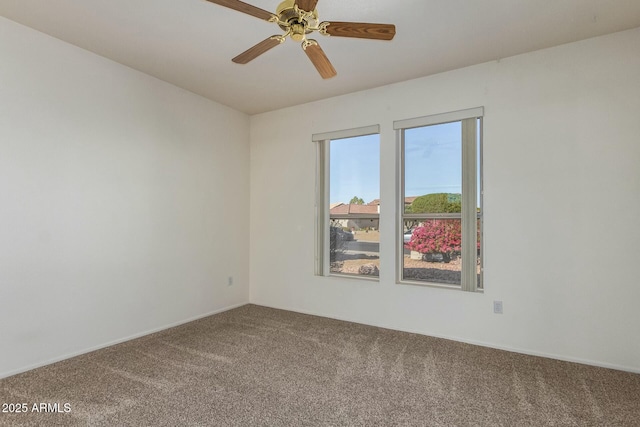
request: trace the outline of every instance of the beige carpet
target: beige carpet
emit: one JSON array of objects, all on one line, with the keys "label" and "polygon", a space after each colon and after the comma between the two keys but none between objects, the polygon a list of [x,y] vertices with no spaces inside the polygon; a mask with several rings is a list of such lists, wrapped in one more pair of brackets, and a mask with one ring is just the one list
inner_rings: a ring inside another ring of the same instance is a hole
[{"label": "beige carpet", "polygon": [[[469,426],[640,426],[640,375],[494,350],[450,341],[249,305],[238,309],[12,377],[0,380],[0,403],[28,403],[28,413],[11,414],[0,413],[0,425],[177,426],[219,426],[364,425]],[[58,413],[31,412],[34,403],[58,404]],[[71,412],[63,413],[68,402]]]}]

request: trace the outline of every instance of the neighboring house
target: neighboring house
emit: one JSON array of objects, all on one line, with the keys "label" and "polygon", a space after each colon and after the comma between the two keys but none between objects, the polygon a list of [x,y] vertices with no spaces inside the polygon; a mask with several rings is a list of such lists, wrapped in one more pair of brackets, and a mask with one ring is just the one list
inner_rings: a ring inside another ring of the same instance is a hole
[{"label": "neighboring house", "polygon": [[[338,224],[342,227],[356,230],[366,228],[378,230],[379,224],[379,219],[370,217],[366,218],[358,217],[360,216],[379,215],[380,211],[380,199],[375,199],[365,205],[355,204],[346,204],[341,202],[330,204],[330,217],[334,218]],[[405,206],[409,206],[417,197],[405,197]],[[343,218],[344,214],[352,218]],[[340,216],[342,218],[335,218],[336,216]]]},{"label": "neighboring house", "polygon": [[[404,203],[405,207],[411,205],[413,202],[418,196],[411,196],[409,197],[405,197]],[[380,199],[375,199],[370,202],[366,204],[369,205],[375,205],[379,206],[380,204]]]},{"label": "neighboring house", "polygon": [[[379,215],[379,205],[373,205],[369,204],[365,205],[353,204],[346,204],[340,203],[331,208],[330,209],[330,217],[339,216],[342,217],[336,220],[340,227],[358,230],[367,228],[372,229],[378,229],[379,225],[379,218],[371,218],[370,215]],[[353,217],[351,218],[343,218],[344,214]],[[370,216],[367,218],[362,218],[363,214],[365,216]]]},{"label": "neighboring house", "polygon": [[405,207],[411,205],[413,202],[418,196],[411,196],[409,197],[405,197],[404,203]]}]

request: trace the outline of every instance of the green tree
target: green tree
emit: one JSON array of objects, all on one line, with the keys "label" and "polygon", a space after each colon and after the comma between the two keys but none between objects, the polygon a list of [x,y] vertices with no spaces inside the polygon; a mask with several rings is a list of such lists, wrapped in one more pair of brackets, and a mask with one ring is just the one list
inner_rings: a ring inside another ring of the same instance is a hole
[{"label": "green tree", "polygon": [[363,199],[356,196],[354,196],[350,201],[349,203],[352,204],[364,205],[364,201]]},{"label": "green tree", "polygon": [[460,194],[444,193],[434,193],[421,196],[416,198],[406,211],[409,213],[457,213],[461,212],[461,198]]}]

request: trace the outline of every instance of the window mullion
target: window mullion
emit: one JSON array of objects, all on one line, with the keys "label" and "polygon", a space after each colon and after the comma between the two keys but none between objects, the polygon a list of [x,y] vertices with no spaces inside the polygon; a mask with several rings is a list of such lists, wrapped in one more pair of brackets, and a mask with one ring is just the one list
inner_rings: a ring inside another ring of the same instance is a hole
[{"label": "window mullion", "polygon": [[329,170],[328,141],[318,141],[317,146],[316,183],[316,246],[315,263],[316,275],[329,275],[330,265],[328,257],[329,253],[329,235],[324,231],[328,229],[330,220],[329,215]]},{"label": "window mullion", "polygon": [[396,219],[397,223],[396,242],[396,282],[399,283],[403,280],[404,258],[404,244],[403,235],[404,229],[405,207],[404,199],[405,197],[405,179],[404,175],[405,167],[405,133],[404,129],[396,128],[396,136],[398,143],[396,156],[397,160],[396,169],[397,167],[397,194]]},{"label": "window mullion", "polygon": [[330,176],[330,154],[329,139],[321,142],[322,149],[323,165],[324,170],[322,178],[323,184],[323,217],[321,234],[323,241],[323,254],[322,258],[323,262],[323,270],[322,274],[327,277],[330,273],[330,259],[329,255],[330,249],[330,237],[326,230],[329,230],[330,224],[329,208]]},{"label": "window mullion", "polygon": [[460,213],[421,213],[417,214],[404,214],[403,217],[404,220],[417,219],[460,219],[463,215]]},{"label": "window mullion", "polygon": [[477,146],[476,142],[477,128],[477,119],[474,118],[462,120],[462,237],[462,275],[461,280],[462,290],[467,291],[477,291],[477,275],[476,271],[477,259],[477,188],[476,184],[477,168]]}]

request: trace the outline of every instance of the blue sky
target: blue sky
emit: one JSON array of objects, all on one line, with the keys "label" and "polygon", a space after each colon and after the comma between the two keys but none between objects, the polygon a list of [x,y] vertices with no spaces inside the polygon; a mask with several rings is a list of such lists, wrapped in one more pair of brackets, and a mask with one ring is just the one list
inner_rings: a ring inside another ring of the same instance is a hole
[{"label": "blue sky", "polygon": [[434,193],[462,193],[462,161],[461,122],[443,124],[405,130],[405,192],[407,196],[419,196]]},{"label": "blue sky", "polygon": [[[461,122],[444,124],[405,130],[405,184],[407,196],[417,196],[433,193],[461,193]],[[367,203],[379,197],[379,182],[380,158],[379,135],[373,135],[330,141],[330,203],[342,202],[347,204],[353,196],[361,197]]]},{"label": "blue sky", "polygon": [[379,198],[379,180],[380,163],[379,134],[336,140],[332,140],[330,144],[330,204],[340,202],[347,203],[355,196],[362,198],[366,203]]}]

